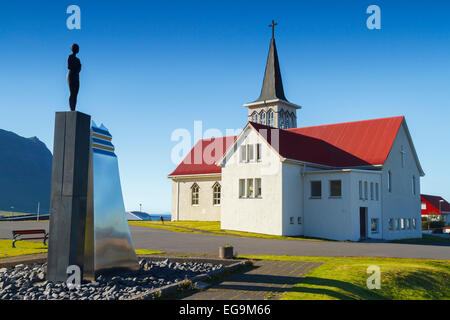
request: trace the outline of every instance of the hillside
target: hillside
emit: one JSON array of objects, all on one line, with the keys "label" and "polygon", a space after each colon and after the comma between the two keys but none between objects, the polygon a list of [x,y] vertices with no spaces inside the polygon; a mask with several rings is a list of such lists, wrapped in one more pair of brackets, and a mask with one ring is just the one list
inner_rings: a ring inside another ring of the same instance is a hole
[{"label": "hillside", "polygon": [[0,210],[23,212],[36,212],[38,202],[40,202],[41,212],[48,212],[50,199],[51,170],[52,164],[52,155],[44,143],[40,141],[37,137],[27,138],[22,137],[14,133],[0,129]]}]

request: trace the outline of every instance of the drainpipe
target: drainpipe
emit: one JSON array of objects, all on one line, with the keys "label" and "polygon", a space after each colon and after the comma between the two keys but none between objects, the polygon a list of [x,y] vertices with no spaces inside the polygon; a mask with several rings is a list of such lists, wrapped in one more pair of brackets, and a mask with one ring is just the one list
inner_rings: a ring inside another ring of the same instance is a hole
[{"label": "drainpipe", "polygon": [[180,181],[177,181],[177,221],[180,221]]}]

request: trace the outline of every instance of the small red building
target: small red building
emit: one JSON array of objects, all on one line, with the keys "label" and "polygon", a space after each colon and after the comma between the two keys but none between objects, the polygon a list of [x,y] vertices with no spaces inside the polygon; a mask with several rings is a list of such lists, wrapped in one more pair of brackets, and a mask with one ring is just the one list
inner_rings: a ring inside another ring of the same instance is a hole
[{"label": "small red building", "polygon": [[422,216],[435,215],[446,215],[450,214],[450,203],[446,201],[446,200],[439,196],[427,195],[422,194],[421,197],[421,212]]}]

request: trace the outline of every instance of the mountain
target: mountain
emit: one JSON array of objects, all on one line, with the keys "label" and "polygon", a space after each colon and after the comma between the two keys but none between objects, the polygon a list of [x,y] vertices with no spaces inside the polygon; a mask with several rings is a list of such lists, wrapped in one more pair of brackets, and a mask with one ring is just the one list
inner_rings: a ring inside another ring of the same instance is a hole
[{"label": "mountain", "polygon": [[0,210],[22,212],[29,212],[36,213],[38,202],[40,202],[40,212],[44,213],[49,211],[52,164],[52,154],[43,142],[40,141],[37,137],[27,138],[22,137],[14,133],[0,129]]}]

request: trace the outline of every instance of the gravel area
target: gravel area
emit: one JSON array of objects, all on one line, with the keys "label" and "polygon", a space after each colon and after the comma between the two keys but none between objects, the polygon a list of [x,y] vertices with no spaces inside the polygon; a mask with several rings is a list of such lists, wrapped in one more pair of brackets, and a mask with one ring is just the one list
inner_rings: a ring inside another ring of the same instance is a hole
[{"label": "gravel area", "polygon": [[12,268],[0,268],[0,299],[7,300],[114,300],[131,298],[156,288],[190,279],[197,275],[221,270],[225,266],[199,262],[171,262],[167,259],[162,261],[148,261],[144,259],[139,262],[140,270],[116,276],[99,275],[95,281],[83,283],[79,289],[69,289],[65,283],[53,283],[45,280],[46,276],[46,264],[38,264],[28,265],[20,264]]}]

